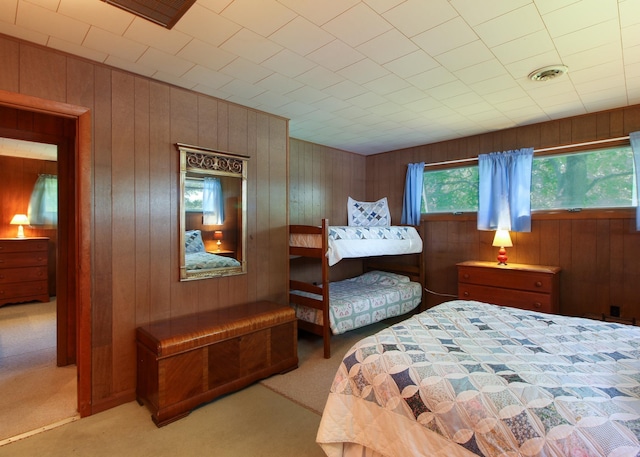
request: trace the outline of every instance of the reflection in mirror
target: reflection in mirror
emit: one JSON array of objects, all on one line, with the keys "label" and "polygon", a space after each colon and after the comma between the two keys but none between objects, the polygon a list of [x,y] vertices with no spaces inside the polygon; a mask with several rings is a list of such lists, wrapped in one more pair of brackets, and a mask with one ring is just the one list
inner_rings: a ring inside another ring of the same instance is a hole
[{"label": "reflection in mirror", "polygon": [[246,273],[245,247],[246,243],[246,189],[248,157],[177,143],[180,156],[180,281],[234,275]]}]

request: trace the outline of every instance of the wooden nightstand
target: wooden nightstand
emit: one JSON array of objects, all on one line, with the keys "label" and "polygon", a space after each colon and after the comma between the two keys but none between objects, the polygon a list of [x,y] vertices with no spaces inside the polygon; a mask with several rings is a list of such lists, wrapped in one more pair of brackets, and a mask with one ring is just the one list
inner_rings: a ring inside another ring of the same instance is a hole
[{"label": "wooden nightstand", "polygon": [[560,267],[518,264],[499,265],[495,262],[473,261],[468,261],[457,264],[458,272],[458,298],[462,299],[482,301],[495,304],[548,313],[559,313],[559,289]]}]

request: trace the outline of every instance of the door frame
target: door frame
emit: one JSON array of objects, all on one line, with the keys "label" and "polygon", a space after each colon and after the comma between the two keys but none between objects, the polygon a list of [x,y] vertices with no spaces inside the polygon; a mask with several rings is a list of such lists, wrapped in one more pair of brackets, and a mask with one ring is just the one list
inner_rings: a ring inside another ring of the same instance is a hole
[{"label": "door frame", "polygon": [[22,110],[33,111],[74,119],[76,129],[75,142],[73,146],[75,182],[74,212],[75,216],[71,229],[76,235],[73,246],[69,247],[68,277],[75,278],[74,300],[68,302],[76,304],[76,361],[78,376],[77,392],[78,404],[78,411],[81,417],[92,415],[92,388],[91,363],[92,357],[91,336],[92,332],[91,305],[91,154],[92,135],[91,128],[91,113],[89,108],[0,90],[0,104]]}]

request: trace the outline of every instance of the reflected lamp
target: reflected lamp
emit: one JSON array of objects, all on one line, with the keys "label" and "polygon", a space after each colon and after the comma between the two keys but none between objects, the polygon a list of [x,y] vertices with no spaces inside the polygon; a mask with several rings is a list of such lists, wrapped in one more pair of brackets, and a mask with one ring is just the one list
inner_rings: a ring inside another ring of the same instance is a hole
[{"label": "reflected lamp", "polygon": [[16,225],[20,226],[18,227],[17,238],[25,238],[24,234],[23,225],[28,225],[29,221],[26,215],[24,214],[15,214],[10,222],[11,225]]},{"label": "reflected lamp", "polygon": [[223,233],[221,230],[217,230],[215,231],[214,232],[214,240],[217,240],[217,249],[219,252],[221,245],[221,241],[223,238]]},{"label": "reflected lamp", "polygon": [[499,248],[497,259],[499,265],[507,265],[507,260],[506,247],[512,247],[513,245],[508,230],[499,229],[496,230],[492,246]]}]

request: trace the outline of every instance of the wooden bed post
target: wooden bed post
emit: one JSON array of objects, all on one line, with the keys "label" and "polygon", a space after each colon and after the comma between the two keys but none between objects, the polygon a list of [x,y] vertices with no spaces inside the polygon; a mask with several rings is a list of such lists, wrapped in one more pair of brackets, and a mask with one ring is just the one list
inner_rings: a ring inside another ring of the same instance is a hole
[{"label": "wooden bed post", "polygon": [[330,342],[331,338],[331,333],[329,313],[329,289],[330,285],[329,276],[329,269],[328,260],[325,254],[328,252],[329,220],[327,219],[322,219],[322,250],[323,256],[321,260],[322,269],[323,307],[323,326],[322,333],[324,348],[324,358],[330,358],[331,354]]}]

